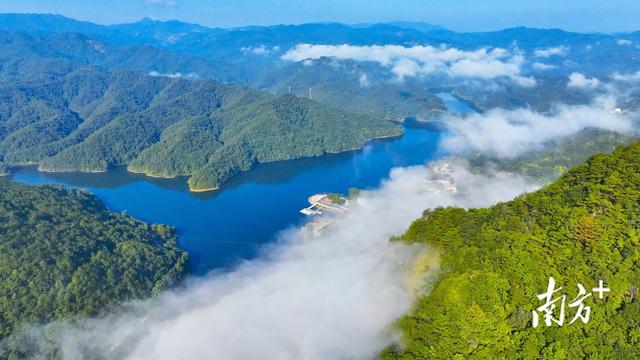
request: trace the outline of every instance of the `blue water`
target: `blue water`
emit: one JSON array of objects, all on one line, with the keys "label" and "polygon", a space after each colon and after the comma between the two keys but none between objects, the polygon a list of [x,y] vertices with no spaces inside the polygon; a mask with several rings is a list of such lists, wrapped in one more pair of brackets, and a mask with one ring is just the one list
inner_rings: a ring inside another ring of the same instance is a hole
[{"label": "blue water", "polygon": [[437,147],[440,136],[439,132],[407,124],[403,138],[389,140],[375,141],[360,151],[260,165],[254,169],[234,178],[217,192],[195,194],[188,191],[185,179],[154,179],[130,173],[120,169],[101,174],[89,174],[67,173],[63,174],[41,173],[32,168],[19,169],[11,176],[16,181],[33,184],[60,184],[71,187],[87,189],[103,200],[109,208],[126,213],[149,222],[169,224],[178,228],[180,245],[190,252],[195,274],[203,274],[212,270],[230,267],[245,259],[251,259],[258,255],[261,246],[274,240],[279,232],[305,221],[305,216],[299,213],[300,209],[307,206],[307,198],[314,193],[325,192],[346,193],[351,186],[364,189],[377,187],[393,167],[423,164],[438,156]]},{"label": "blue water", "polygon": [[436,95],[441,98],[446,106],[450,112],[460,114],[470,114],[478,111],[473,105],[455,97],[455,96],[450,93],[446,92],[441,92]]},{"label": "blue water", "polygon": [[[279,232],[304,222],[307,218],[298,211],[308,205],[307,198],[313,194],[323,192],[347,193],[352,186],[362,189],[376,188],[389,174],[391,168],[423,164],[441,156],[437,149],[441,134],[431,125],[408,120],[403,137],[397,139],[374,141],[361,150],[331,155],[261,165],[232,179],[218,191],[206,193],[190,193],[185,178],[173,179],[156,179],[118,169],[100,174],[64,173],[41,173],[32,168],[19,169],[11,176],[14,180],[31,184],[58,184],[70,187],[87,189],[105,202],[110,209],[123,212],[148,222],[168,224],[178,228],[180,245],[190,253],[194,274],[204,274],[212,270],[228,268],[243,260],[254,258],[264,245],[275,240]],[[437,93],[452,113],[465,114],[476,112],[472,106],[446,92]]]}]

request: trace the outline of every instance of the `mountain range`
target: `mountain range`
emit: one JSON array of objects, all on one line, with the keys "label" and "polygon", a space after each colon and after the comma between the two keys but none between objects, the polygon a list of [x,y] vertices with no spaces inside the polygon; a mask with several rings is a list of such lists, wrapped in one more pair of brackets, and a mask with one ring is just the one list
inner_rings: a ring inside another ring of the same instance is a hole
[{"label": "mountain range", "polygon": [[[576,33],[555,29],[512,28],[494,32],[460,33],[427,24],[400,22],[352,25],[332,23],[317,23],[296,25],[256,26],[232,29],[211,28],[177,21],[155,21],[147,18],[134,23],[113,25],[99,25],[75,20],[56,15],[28,14],[0,14],[0,29],[5,40],[0,45],[4,54],[61,58],[105,67],[213,80],[244,85],[276,94],[292,93],[307,98],[311,89],[313,99],[344,110],[363,112],[394,119],[409,117],[424,118],[443,111],[443,104],[434,94],[443,88],[455,90],[480,108],[489,108],[496,105],[510,108],[528,106],[544,111],[554,102],[587,103],[591,98],[577,89],[567,89],[568,76],[575,72],[608,80],[616,73],[633,73],[640,70],[639,33],[618,34]],[[398,81],[387,67],[370,61],[334,61],[330,58],[310,62],[284,60],[283,56],[299,44],[347,45],[354,46],[428,46],[468,51],[499,48],[521,58],[520,73],[539,79],[536,88],[539,93],[551,94],[542,99],[527,95],[529,91],[509,81],[481,82],[440,76],[412,77]],[[508,101],[501,100],[514,91],[519,93]]]}]

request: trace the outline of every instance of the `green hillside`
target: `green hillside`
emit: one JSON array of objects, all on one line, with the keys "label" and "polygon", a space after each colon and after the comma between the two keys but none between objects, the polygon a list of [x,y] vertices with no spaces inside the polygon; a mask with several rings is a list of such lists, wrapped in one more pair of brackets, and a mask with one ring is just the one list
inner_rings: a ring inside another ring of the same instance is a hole
[{"label": "green hillside", "polygon": [[470,154],[464,157],[477,172],[485,172],[496,165],[497,169],[521,174],[546,184],[555,181],[571,167],[584,162],[590,157],[598,153],[609,153],[619,146],[628,145],[639,138],[638,134],[627,135],[608,130],[587,128],[570,137],[546,143],[541,149],[528,152],[513,159],[499,159],[480,155]]},{"label": "green hillside", "polygon": [[[82,191],[68,190],[55,186],[28,186],[0,179],[0,340],[28,323],[43,323],[80,314],[98,315],[125,300],[146,298],[175,283],[186,271],[188,255],[177,246],[175,230],[163,225],[150,225],[123,214],[111,212],[94,196]],[[0,358],[3,345],[0,341]]]},{"label": "green hillside", "polygon": [[[398,323],[403,333],[401,345],[386,350],[381,357],[385,359],[567,359],[588,358],[611,359],[634,359],[640,357],[640,303],[637,296],[640,283],[640,186],[640,142],[607,154],[596,155],[585,163],[572,169],[557,181],[544,189],[486,209],[441,208],[425,212],[402,237],[402,241],[423,243],[439,251],[441,269],[438,280],[431,291],[417,300],[412,311]],[[536,296],[545,292],[551,275],[562,292],[553,296],[567,295],[567,304],[578,295],[578,282],[590,290],[602,279],[611,290],[602,300],[595,295],[585,301],[585,305],[591,306],[591,317],[588,323],[567,324],[576,310],[568,307],[565,326],[532,327],[532,311],[542,304]]]},{"label": "green hillside", "polygon": [[256,163],[290,159],[359,148],[373,138],[401,135],[401,128],[380,118],[348,113],[289,95],[277,97],[240,86],[223,84],[213,81],[189,81],[178,78],[149,76],[127,71],[108,72],[98,68],[51,60],[24,59],[4,62],[0,70],[0,157],[7,166],[37,164],[42,171],[64,171],[100,172],[119,166],[128,166],[130,170],[163,177],[192,176],[189,183],[194,191],[215,188],[238,172],[247,170]]},{"label": "green hillside", "polygon": [[350,114],[290,95],[274,98],[268,98],[245,105],[221,110],[209,117],[195,117],[174,125],[163,132],[160,141],[146,149],[129,165],[130,170],[163,176],[192,175],[188,182],[192,189],[204,189],[216,187],[237,173],[248,170],[255,164],[334,153],[362,147],[367,141],[375,138],[400,135],[400,130],[387,122],[374,120],[364,115]]},{"label": "green hillside", "polygon": [[430,91],[429,87],[418,81],[407,79],[401,82],[393,81],[388,78],[387,70],[373,64],[360,64],[356,62],[345,62],[344,67],[337,67],[334,60],[325,58],[309,64],[301,63],[290,64],[266,73],[263,77],[252,83],[255,88],[264,88],[276,94],[283,94],[290,91],[299,96],[308,97],[310,88],[313,100],[347,111],[385,117],[389,119],[402,121],[406,118],[414,118],[427,119],[446,112],[446,108],[441,99]]}]

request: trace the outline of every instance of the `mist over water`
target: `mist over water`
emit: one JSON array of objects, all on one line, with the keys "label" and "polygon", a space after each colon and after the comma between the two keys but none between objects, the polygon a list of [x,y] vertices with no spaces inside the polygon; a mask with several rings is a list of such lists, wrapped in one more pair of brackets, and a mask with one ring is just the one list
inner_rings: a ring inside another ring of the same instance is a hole
[{"label": "mist over water", "polygon": [[[94,356],[113,356],[134,359],[195,359],[204,357],[226,359],[325,359],[342,358],[365,359],[373,357],[394,339],[393,322],[409,310],[412,300],[412,291],[407,285],[407,274],[418,254],[430,250],[417,246],[388,241],[390,236],[401,234],[427,208],[452,205],[467,207],[484,206],[512,198],[523,191],[536,188],[521,178],[502,174],[484,176],[471,174],[459,163],[434,168],[416,167],[394,169],[379,189],[359,199],[351,214],[338,220],[330,230],[318,238],[306,240],[296,228],[284,233],[278,243],[269,248],[259,260],[248,261],[232,272],[215,274],[195,280],[178,290],[167,292],[151,302],[130,305],[102,319],[89,320],[81,326],[60,322],[30,329],[29,335],[42,344],[43,333],[58,333],[52,340],[62,348],[66,358],[78,359]],[[432,179],[445,179],[456,184],[457,192],[447,190]]]},{"label": "mist over water", "polygon": [[322,192],[346,193],[350,187],[369,189],[378,187],[381,181],[388,176],[391,168],[424,164],[428,160],[439,157],[437,149],[441,133],[405,125],[405,133],[401,139],[375,141],[366,145],[363,150],[261,165],[232,179],[219,192],[203,193],[189,193],[185,179],[149,179],[141,175],[131,174],[122,169],[99,174],[57,173],[42,173],[32,169],[22,169],[13,173],[12,179],[31,184],[57,183],[68,187],[83,188],[96,195],[114,211],[125,211],[130,215],[147,222],[167,224],[179,229],[179,245],[189,252],[192,262],[194,275],[204,275],[210,271],[234,267],[239,261],[258,258],[261,247],[274,241],[280,231],[304,222],[306,217],[299,213],[300,208],[308,206],[307,198],[315,193]]},{"label": "mist over water", "polygon": [[[462,161],[440,160],[425,166],[395,168],[378,188],[360,197],[349,214],[341,217],[320,237],[310,239],[302,236],[299,227],[282,232],[276,243],[264,247],[261,256],[243,263],[234,269],[188,280],[185,285],[148,301],[125,305],[105,318],[75,322],[63,321],[31,328],[22,335],[36,348],[59,346],[66,359],[80,359],[97,357],[139,359],[198,359],[203,357],[222,359],[371,359],[398,338],[393,323],[411,309],[414,291],[406,279],[417,257],[428,249],[420,246],[388,241],[390,237],[404,233],[413,220],[419,218],[424,210],[441,206],[482,207],[508,200],[539,187],[516,175],[494,172],[479,174],[470,172]],[[500,156],[538,148],[543,142],[568,136],[586,127],[594,127],[629,130],[626,115],[613,115],[608,106],[560,108],[557,114],[544,116],[522,110],[490,112],[483,116],[459,117],[444,141],[458,151],[470,150]],[[538,121],[545,121],[544,136],[528,138],[526,143],[500,140],[507,130],[519,135]],[[577,121],[587,115],[589,121]]]}]

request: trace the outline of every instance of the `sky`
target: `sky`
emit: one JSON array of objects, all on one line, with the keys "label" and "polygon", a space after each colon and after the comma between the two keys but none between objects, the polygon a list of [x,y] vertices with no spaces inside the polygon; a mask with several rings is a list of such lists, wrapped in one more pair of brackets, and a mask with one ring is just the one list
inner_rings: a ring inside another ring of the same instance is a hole
[{"label": "sky", "polygon": [[103,0],[99,1],[85,0],[0,0],[0,12],[55,13],[78,19],[104,24],[131,22],[147,17],[162,20],[176,19],[214,27],[233,27],[253,25],[294,24],[312,22],[368,23],[399,20],[428,22],[459,31],[485,31],[517,26],[556,28],[585,32],[620,32],[640,30],[637,20],[640,16],[640,1],[634,0],[482,0],[321,0]]}]

